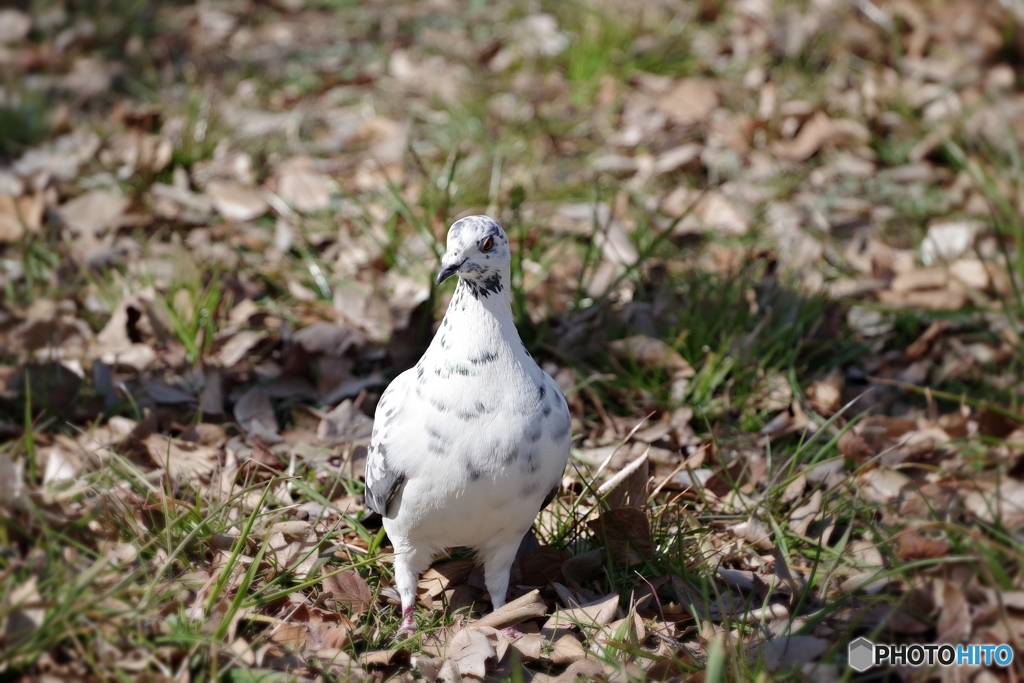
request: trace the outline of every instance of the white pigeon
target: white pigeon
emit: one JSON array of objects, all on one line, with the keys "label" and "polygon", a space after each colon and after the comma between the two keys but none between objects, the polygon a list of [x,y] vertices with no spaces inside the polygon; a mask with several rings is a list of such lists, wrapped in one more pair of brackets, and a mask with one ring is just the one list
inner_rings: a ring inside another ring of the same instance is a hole
[{"label": "white pigeon", "polygon": [[418,579],[438,554],[451,547],[471,547],[483,564],[486,585],[494,610],[505,604],[511,566],[522,540],[539,512],[556,494],[568,459],[571,425],[567,403],[556,382],[531,358],[516,329],[511,309],[510,244],[499,223],[484,215],[460,219],[451,226],[436,285],[458,273],[459,282],[438,332],[416,366],[398,376],[385,390],[378,405],[365,469],[366,506],[380,514],[395,551],[395,577],[402,604],[402,634],[416,631],[413,615]]}]

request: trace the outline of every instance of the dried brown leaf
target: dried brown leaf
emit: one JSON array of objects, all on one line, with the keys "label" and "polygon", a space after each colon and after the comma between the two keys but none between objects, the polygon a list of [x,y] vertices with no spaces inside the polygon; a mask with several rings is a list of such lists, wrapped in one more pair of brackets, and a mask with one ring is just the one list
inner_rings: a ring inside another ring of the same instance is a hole
[{"label": "dried brown leaf", "polygon": [[1021,421],[1012,419],[1004,414],[988,409],[982,409],[977,416],[979,434],[998,439],[1004,439],[1021,426]]},{"label": "dried brown leaf", "polygon": [[508,603],[501,608],[486,615],[472,624],[471,628],[486,628],[501,629],[516,625],[528,619],[542,616],[547,612],[547,607],[538,590],[534,590]]},{"label": "dried brown leaf", "polygon": [[847,119],[831,120],[824,112],[818,111],[804,124],[794,139],[790,141],[776,143],[774,149],[776,155],[781,159],[798,162],[808,159],[827,144],[835,145],[864,144],[870,140],[870,132],[859,122]]},{"label": "dried brown leaf", "polygon": [[[262,439],[268,434],[277,434],[278,424],[276,415],[268,393],[264,386],[254,386],[243,393],[235,403],[233,410],[236,421],[247,431],[256,431]],[[277,439],[271,439],[272,443]]]},{"label": "dried brown leaf", "polygon": [[658,107],[676,123],[684,126],[703,122],[719,105],[719,100],[716,82],[708,79],[690,78],[685,78],[678,81],[674,87],[658,101]]},{"label": "dried brown leaf", "polygon": [[843,384],[841,372],[837,369],[829,373],[824,379],[815,381],[806,391],[807,396],[811,405],[816,411],[825,416],[831,416],[840,408],[842,395]]},{"label": "dried brown leaf", "polygon": [[531,550],[521,557],[519,561],[523,585],[530,586],[545,586],[551,582],[563,580],[562,567],[566,557],[563,551],[553,546],[544,545]]},{"label": "dried brown leaf", "polygon": [[497,652],[491,636],[478,629],[461,629],[450,641],[448,647],[448,657],[457,665],[460,674],[464,677],[468,676],[482,680],[486,675],[488,660],[495,660]]},{"label": "dried brown leaf", "polygon": [[280,164],[276,171],[277,194],[299,213],[312,213],[326,209],[330,206],[331,197],[337,191],[337,184],[327,175],[315,169],[313,160],[307,157],[295,157]]},{"label": "dried brown leaf", "polygon": [[587,629],[594,629],[604,626],[613,620],[618,610],[619,596],[614,593],[606,596],[589,605],[570,609],[559,609],[551,615],[543,627],[542,632],[552,632],[559,628],[574,624]]},{"label": "dried brown leaf", "polygon": [[46,612],[36,584],[36,577],[30,576],[27,580],[11,590],[5,601],[5,608],[10,610],[6,618],[6,647],[12,647],[22,643],[31,638],[36,630],[42,626]]},{"label": "dried brown leaf", "polygon": [[768,550],[774,547],[772,540],[772,531],[755,515],[751,515],[746,521],[731,527],[731,531],[751,544],[759,549]]},{"label": "dried brown leaf", "polygon": [[838,451],[846,458],[858,463],[862,463],[873,457],[876,453],[861,435],[852,430],[848,430],[841,435],[837,445]]},{"label": "dried brown leaf", "polygon": [[959,587],[950,581],[938,579],[936,583],[936,600],[941,606],[937,624],[937,642],[965,642],[971,634],[972,626],[970,607],[966,597]]},{"label": "dried brown leaf", "polygon": [[324,416],[317,429],[317,438],[332,443],[346,443],[370,437],[373,427],[373,420],[356,407],[352,400],[346,399]]},{"label": "dried brown leaf", "polygon": [[336,662],[339,656],[347,660],[348,655],[338,652],[344,648],[350,643],[354,624],[346,619],[337,623],[325,622],[311,623],[307,624],[307,628],[304,651],[305,656],[316,656],[324,660],[324,655],[330,653]]},{"label": "dried brown leaf", "polygon": [[790,517],[789,528],[792,533],[802,536],[806,535],[808,527],[819,515],[821,511],[822,501],[822,495],[820,490],[815,490],[806,504],[795,509],[791,512]]},{"label": "dried brown leaf", "polygon": [[812,636],[786,636],[747,645],[745,649],[748,660],[752,665],[763,664],[766,669],[773,672],[797,669],[808,663],[816,660],[829,650],[830,644],[828,640]]},{"label": "dried brown leaf", "polygon": [[668,369],[673,377],[692,378],[695,372],[692,366],[677,352],[662,340],[644,335],[635,335],[623,339],[614,341],[609,343],[609,348],[616,357],[624,361],[634,361],[643,367],[662,367]]},{"label": "dried brown leaf", "polygon": [[25,231],[23,220],[18,210],[14,197],[8,194],[0,193],[0,244],[16,242],[21,239]]},{"label": "dried brown leaf", "polygon": [[579,585],[600,573],[604,566],[603,556],[604,552],[603,547],[579,554],[568,559],[562,564],[562,573],[566,580]]},{"label": "dried brown leaf", "polygon": [[245,330],[234,333],[219,349],[213,359],[216,364],[226,368],[230,368],[241,361],[247,354],[268,336],[265,331]]},{"label": "dried brown leaf", "polygon": [[937,558],[949,555],[951,551],[950,547],[946,542],[928,537],[910,530],[898,533],[895,539],[896,543],[896,554],[900,559],[908,561]]},{"label": "dried brown leaf", "polygon": [[421,575],[418,585],[418,592],[425,593],[433,599],[442,594],[449,588],[464,583],[469,576],[475,566],[475,561],[470,559],[462,559],[445,562],[434,565]]},{"label": "dried brown leaf", "polygon": [[282,623],[275,627],[270,637],[270,641],[297,652],[301,652],[305,644],[307,627],[307,623]]},{"label": "dried brown leaf", "polygon": [[106,190],[92,190],[64,204],[59,211],[62,219],[74,234],[94,236],[119,227],[122,215],[129,205],[129,200],[118,191]]},{"label": "dried brown leaf", "polygon": [[142,441],[150,457],[155,464],[165,469],[171,477],[193,480],[207,480],[219,463],[220,450],[211,447],[170,438],[161,434],[151,434]]},{"label": "dried brown leaf", "polygon": [[33,21],[31,16],[15,9],[11,8],[0,9],[0,46],[10,45],[22,40],[29,32],[32,26]]},{"label": "dried brown leaf", "polygon": [[900,497],[905,486],[911,483],[911,479],[901,472],[884,467],[877,467],[872,469],[860,478],[865,484],[862,489],[863,494],[869,502],[887,504],[891,503]]},{"label": "dried brown leaf", "polygon": [[205,189],[216,211],[225,219],[235,221],[250,221],[266,213],[269,206],[257,189],[245,187],[235,181],[219,180],[210,180]]},{"label": "dried brown leaf", "polygon": [[598,535],[616,560],[630,566],[653,558],[654,548],[649,521],[645,512],[633,507],[603,510],[598,519],[587,523]]},{"label": "dried brown leaf", "polygon": [[331,600],[338,607],[346,607],[354,614],[369,611],[373,606],[373,597],[370,589],[366,582],[356,570],[350,570],[335,574],[325,567],[321,570],[324,575],[323,584],[323,591],[331,593]]},{"label": "dried brown leaf", "polygon": [[605,496],[605,502],[610,508],[631,507],[642,509],[646,508],[649,479],[649,461],[648,456],[651,448],[647,448],[642,455],[631,462],[598,488],[597,493],[599,497]]}]

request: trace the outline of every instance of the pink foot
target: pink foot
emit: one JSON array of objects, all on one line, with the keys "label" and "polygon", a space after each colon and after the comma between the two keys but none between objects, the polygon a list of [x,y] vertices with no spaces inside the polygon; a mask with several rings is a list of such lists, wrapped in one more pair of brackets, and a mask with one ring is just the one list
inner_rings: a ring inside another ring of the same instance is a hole
[{"label": "pink foot", "polygon": [[500,631],[503,635],[511,639],[515,639],[523,637],[523,633],[513,627],[506,627]]},{"label": "pink foot", "polygon": [[410,606],[403,609],[403,620],[398,632],[398,636],[402,638],[409,637],[413,635],[418,631],[413,617],[414,607]]}]

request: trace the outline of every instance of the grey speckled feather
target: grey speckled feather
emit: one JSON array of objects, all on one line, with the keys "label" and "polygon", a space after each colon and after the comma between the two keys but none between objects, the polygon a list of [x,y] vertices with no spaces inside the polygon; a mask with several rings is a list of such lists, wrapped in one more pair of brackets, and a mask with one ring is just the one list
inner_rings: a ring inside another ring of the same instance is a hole
[{"label": "grey speckled feather", "polygon": [[537,515],[555,496],[568,458],[571,430],[568,408],[559,387],[531,358],[517,332],[511,312],[510,283],[511,252],[507,236],[496,222],[482,215],[458,220],[450,229],[438,283],[456,273],[460,280],[437,334],[416,366],[398,376],[385,391],[378,406],[366,464],[366,499],[368,507],[380,514],[395,549],[395,577],[403,605],[403,630],[414,630],[412,616],[417,579],[437,554],[455,545],[473,548],[484,565],[485,580],[494,608],[504,605],[512,561],[521,541]]},{"label": "grey speckled feather", "polygon": [[[394,467],[387,456],[387,444],[377,438],[372,438],[367,455],[365,496],[367,507],[382,516],[386,515],[387,508],[405,479],[404,473]],[[391,384],[383,394],[377,406],[378,415],[382,415],[385,423],[397,413],[397,407],[391,398],[395,384]],[[377,427],[375,422],[375,433]]]}]

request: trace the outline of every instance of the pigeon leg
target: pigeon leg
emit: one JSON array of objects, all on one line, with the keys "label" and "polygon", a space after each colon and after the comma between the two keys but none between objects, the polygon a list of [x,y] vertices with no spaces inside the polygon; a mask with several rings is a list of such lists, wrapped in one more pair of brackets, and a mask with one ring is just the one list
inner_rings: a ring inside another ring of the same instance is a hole
[{"label": "pigeon leg", "polygon": [[414,634],[417,630],[413,616],[416,599],[416,590],[419,577],[428,568],[433,554],[417,549],[410,549],[403,552],[396,553],[394,567],[396,584],[401,599],[403,620],[399,632],[399,636],[408,636]]},{"label": "pigeon leg", "polygon": [[485,583],[491,598],[493,609],[496,610],[505,605],[508,586],[510,578],[510,571],[519,546],[520,539],[516,539],[513,543],[505,544],[488,549],[484,556],[484,565]]}]

